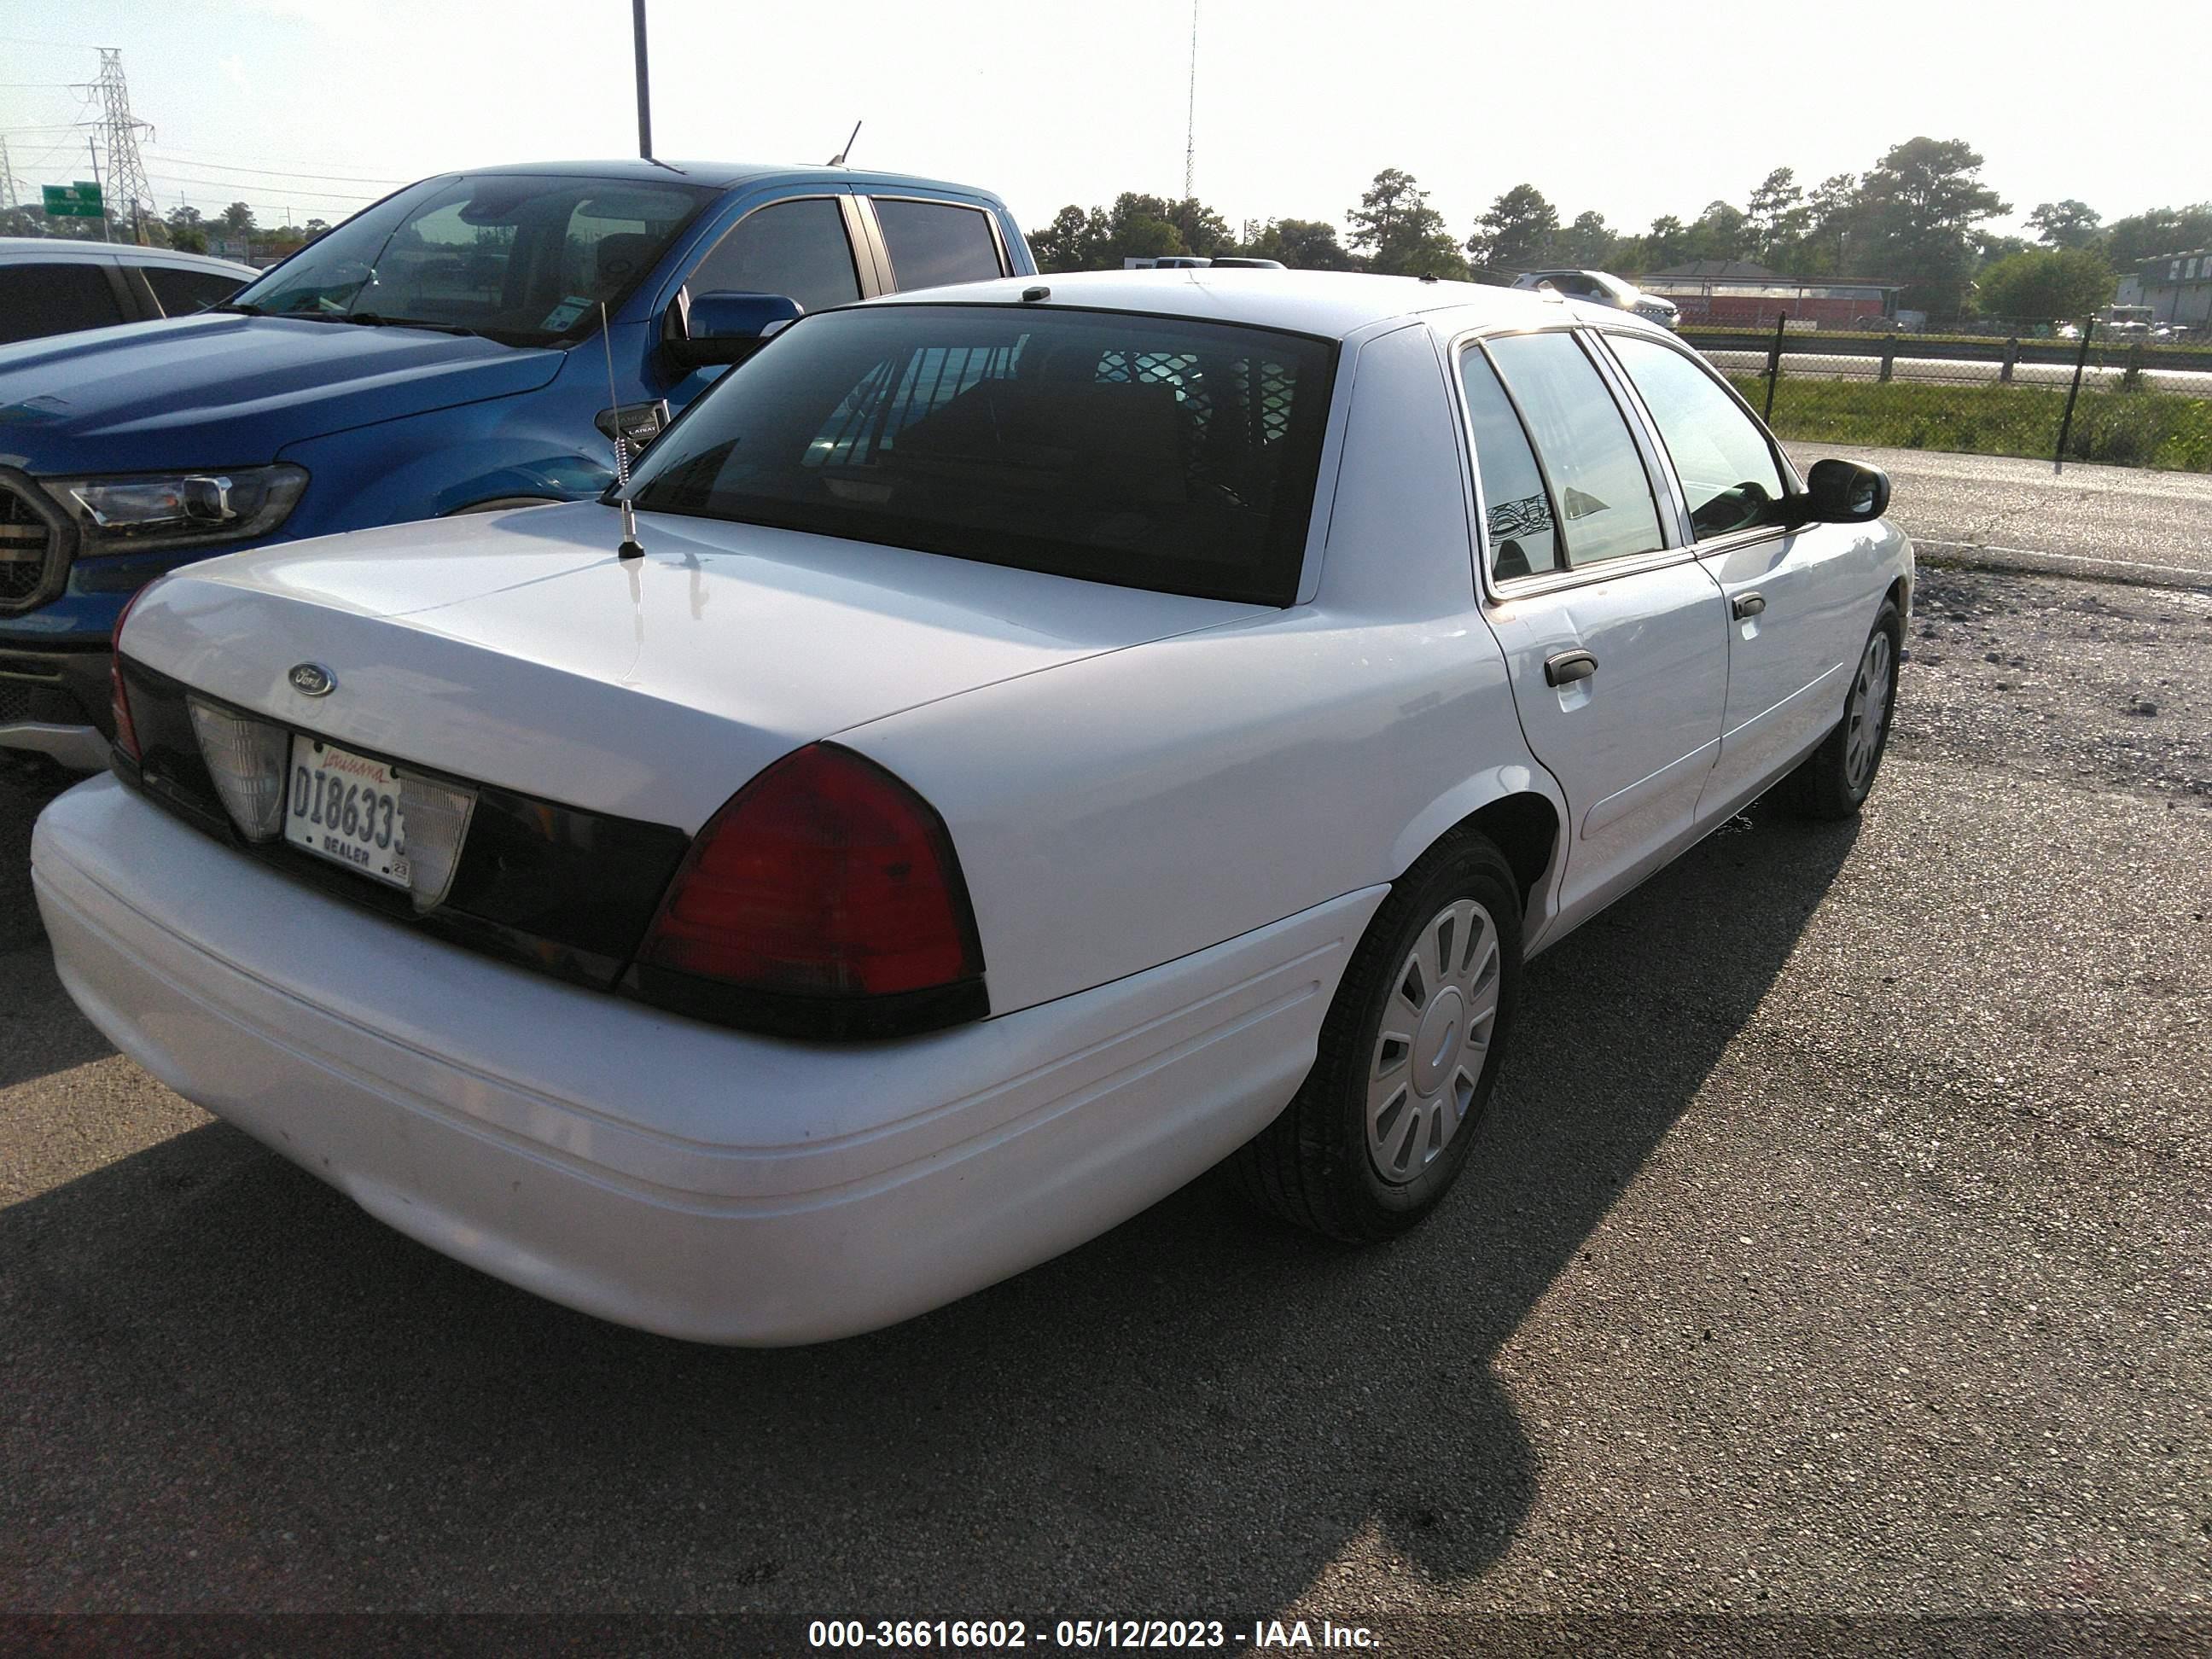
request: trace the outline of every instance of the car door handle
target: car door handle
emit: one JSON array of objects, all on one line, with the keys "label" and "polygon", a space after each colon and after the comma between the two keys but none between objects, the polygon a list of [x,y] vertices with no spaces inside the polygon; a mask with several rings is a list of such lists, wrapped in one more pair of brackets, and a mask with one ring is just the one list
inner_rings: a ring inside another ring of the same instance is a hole
[{"label": "car door handle", "polygon": [[1735,618],[1740,620],[1755,617],[1762,613],[1767,606],[1764,596],[1755,592],[1747,592],[1735,597],[1732,603],[1732,614]]},{"label": "car door handle", "polygon": [[1576,650],[1555,654],[1546,660],[1545,677],[1547,684],[1556,687],[1589,678],[1595,674],[1599,665],[1596,659],[1588,651]]}]

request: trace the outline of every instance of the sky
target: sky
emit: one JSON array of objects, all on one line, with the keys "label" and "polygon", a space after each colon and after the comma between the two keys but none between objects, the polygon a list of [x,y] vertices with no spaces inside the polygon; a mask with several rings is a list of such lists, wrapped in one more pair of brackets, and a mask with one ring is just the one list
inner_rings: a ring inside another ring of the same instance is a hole
[{"label": "sky", "polygon": [[[2014,229],[2038,202],[2079,198],[2107,218],[2212,198],[2200,64],[2206,43],[2201,1],[2141,0],[2121,25],[2086,27],[2078,6],[1850,3],[1424,4],[1420,0],[1199,0],[1195,191],[1234,224],[1281,216],[1341,220],[1378,169],[1408,170],[1461,236],[1499,192],[1530,181],[1568,218],[1593,207],[1623,231],[1723,198],[1739,205],[1771,167],[1790,165],[1807,188],[1835,172],[1864,172],[1889,146],[1916,135],[1966,139],[1985,156],[1984,179],[2014,209],[1996,227]],[[156,130],[143,155],[161,205],[252,203],[262,223],[340,218],[399,182],[475,163],[633,155],[636,127],[629,0],[74,0],[67,6],[0,8],[0,131],[19,182],[28,186],[86,177],[83,83],[98,74],[97,46],[120,47],[134,113]],[[1066,204],[1103,204],[1125,189],[1182,194],[1193,12],[1190,0],[1125,0],[1088,8],[1018,0],[843,0],[836,8],[648,0],[655,152],[665,158],[823,162],[863,119],[854,163],[948,178],[994,189],[1034,228]]]}]

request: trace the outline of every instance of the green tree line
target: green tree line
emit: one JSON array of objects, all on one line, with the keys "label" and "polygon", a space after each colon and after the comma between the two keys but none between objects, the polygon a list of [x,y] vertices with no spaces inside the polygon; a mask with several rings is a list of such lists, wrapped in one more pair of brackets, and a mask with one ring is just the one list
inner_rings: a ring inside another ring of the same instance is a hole
[{"label": "green tree line", "polygon": [[1737,204],[1716,198],[1691,218],[1664,214],[1640,231],[1613,226],[1595,209],[1566,218],[1532,183],[1519,183],[1497,198],[1462,236],[1450,227],[1410,173],[1386,167],[1337,224],[1328,220],[1285,219],[1246,223],[1240,234],[1206,203],[1124,191],[1109,206],[1066,206],[1029,240],[1045,271],[1118,268],[1127,258],[1238,255],[1274,258],[1289,266],[1510,283],[1517,271],[1553,266],[1602,269],[1632,276],[1694,261],[1749,260],[1797,280],[1853,277],[1905,283],[1901,303],[1945,321],[1978,315],[2035,321],[2081,316],[2112,299],[2118,271],[2173,250],[2212,245],[2212,203],[2155,209],[2110,222],[2079,200],[2039,204],[2027,217],[2034,240],[1992,234],[1986,223],[2013,210],[1980,177],[1984,158],[1965,141],[1917,137],[1893,147],[1863,173],[1836,173],[1807,188],[1788,166],[1773,168]]},{"label": "green tree line", "polygon": [[[196,252],[207,252],[211,238],[245,244],[252,257],[283,257],[321,235],[332,227],[319,216],[299,226],[261,226],[251,205],[240,200],[210,217],[195,208],[181,205],[163,216],[143,216],[137,227],[148,245]],[[112,203],[106,230],[99,219],[69,218],[48,219],[39,204],[25,205],[0,214],[0,235],[42,236],[81,240],[134,240],[132,223],[127,208]]]}]

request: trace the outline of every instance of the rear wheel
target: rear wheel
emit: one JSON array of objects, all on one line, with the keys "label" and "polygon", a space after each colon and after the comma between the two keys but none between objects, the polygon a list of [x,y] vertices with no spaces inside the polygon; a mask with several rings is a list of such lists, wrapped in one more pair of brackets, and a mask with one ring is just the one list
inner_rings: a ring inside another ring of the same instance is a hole
[{"label": "rear wheel", "polygon": [[1885,600],[1853,672],[1842,719],[1818,749],[1784,781],[1787,803],[1806,816],[1832,820],[1855,816],[1874,786],[1885,752],[1894,711],[1897,668],[1902,648],[1902,617],[1894,601]]},{"label": "rear wheel", "polygon": [[1370,925],[1324,1020],[1315,1066],[1290,1106],[1231,1160],[1233,1179],[1254,1202],[1283,1218],[1349,1243],[1384,1239],[1416,1225],[1439,1203],[1463,1167],[1492,1091],[1518,990],[1522,927],[1519,886],[1504,855],[1486,839],[1468,833],[1447,839],[1407,872]]}]

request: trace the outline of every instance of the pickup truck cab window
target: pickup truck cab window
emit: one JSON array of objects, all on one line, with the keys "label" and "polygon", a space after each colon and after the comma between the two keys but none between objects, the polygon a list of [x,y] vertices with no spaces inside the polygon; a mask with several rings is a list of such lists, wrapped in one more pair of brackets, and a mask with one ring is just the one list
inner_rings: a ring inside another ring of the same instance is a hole
[{"label": "pickup truck cab window", "polygon": [[1553,331],[1503,337],[1488,342],[1487,350],[1528,426],[1555,499],[1567,564],[1576,567],[1655,552],[1666,545],[1651,482],[1619,404],[1577,340],[1567,331]]},{"label": "pickup truck cab window", "polygon": [[725,291],[784,295],[811,312],[857,301],[860,292],[842,210],[835,198],[814,197],[776,202],[745,215],[696,268],[688,283],[691,294]]},{"label": "pickup truck cab window", "polygon": [[1695,536],[1699,541],[1779,524],[1787,486],[1771,445],[1764,434],[1715,378],[1686,355],[1662,342],[1627,334],[1610,334],[1607,341],[1652,417],[1681,483]]},{"label": "pickup truck cab window", "polygon": [[951,204],[880,197],[872,201],[901,291],[991,279],[1003,274],[996,237],[986,216],[977,209]]}]

